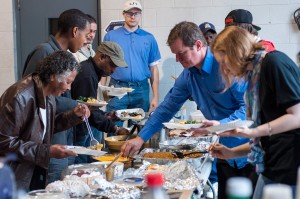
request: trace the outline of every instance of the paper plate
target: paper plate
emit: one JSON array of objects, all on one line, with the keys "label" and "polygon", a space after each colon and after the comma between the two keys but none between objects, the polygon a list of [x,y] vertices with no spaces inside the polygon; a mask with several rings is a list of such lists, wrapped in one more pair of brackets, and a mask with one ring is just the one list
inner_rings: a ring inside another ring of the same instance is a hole
[{"label": "paper plate", "polygon": [[[143,109],[139,108],[134,108],[136,109],[125,109],[116,111],[117,116],[122,120],[129,120],[129,119],[138,121],[144,119],[145,115],[145,113]],[[142,115],[140,116],[133,117],[128,115],[129,116],[123,116],[122,112],[133,113],[137,113]]]},{"label": "paper plate", "polygon": [[99,87],[100,87],[102,91],[108,91],[108,95],[111,96],[115,96],[119,97],[120,96],[124,96],[126,93],[134,91],[134,89],[125,87],[117,88],[112,87],[104,86],[100,84],[99,83]]},{"label": "paper plate", "polygon": [[94,150],[79,146],[67,146],[67,149],[74,152],[75,153],[85,155],[98,156],[102,156],[107,153],[107,152],[99,150]]},{"label": "paper plate", "polygon": [[237,120],[239,121],[235,121],[224,124],[219,124],[221,125],[207,127],[206,129],[212,133],[219,134],[223,132],[233,130],[237,128],[246,128],[250,127],[253,123],[253,121],[247,120],[243,121],[241,120]]},{"label": "paper plate", "polygon": [[108,104],[108,103],[104,101],[100,101],[97,103],[90,103],[79,100],[76,101],[83,104],[87,104],[85,105],[89,106],[102,107]]},{"label": "paper plate", "polygon": [[167,123],[163,123],[163,125],[169,129],[185,129],[183,130],[194,128],[199,128],[203,126],[203,123],[189,124],[182,124],[169,122]]}]

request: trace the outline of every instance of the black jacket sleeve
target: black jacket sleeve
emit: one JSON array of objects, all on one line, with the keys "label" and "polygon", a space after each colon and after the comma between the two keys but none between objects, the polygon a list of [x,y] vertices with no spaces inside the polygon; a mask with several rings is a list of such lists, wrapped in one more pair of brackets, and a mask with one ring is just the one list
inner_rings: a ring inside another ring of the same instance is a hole
[{"label": "black jacket sleeve", "polygon": [[[88,60],[87,60],[81,63],[81,65],[82,69],[73,82],[71,88],[71,94],[73,99],[78,99],[79,96],[97,98],[98,80],[97,76],[94,71],[92,67],[94,67],[90,61]],[[100,109],[96,109],[91,112],[91,116],[89,117],[89,121],[91,125],[101,131],[110,132],[114,132],[115,123],[105,117],[105,113],[101,110]],[[80,136],[87,133],[87,131],[86,127],[81,126],[76,129],[76,135]]]}]

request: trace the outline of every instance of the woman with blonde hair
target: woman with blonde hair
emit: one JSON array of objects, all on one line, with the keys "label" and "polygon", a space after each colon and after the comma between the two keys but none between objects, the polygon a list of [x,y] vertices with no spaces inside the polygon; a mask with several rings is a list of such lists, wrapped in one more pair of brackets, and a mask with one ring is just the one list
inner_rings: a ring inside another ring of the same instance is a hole
[{"label": "woman with blonde hair", "polygon": [[248,155],[248,160],[257,165],[257,170],[260,174],[256,187],[253,198],[258,199],[262,198],[262,191],[265,184],[281,183],[290,185],[295,193],[297,170],[300,164],[300,156],[296,154],[300,149],[300,124],[299,120],[300,116],[300,70],[294,62],[285,54],[278,51],[266,52],[261,44],[256,42],[253,36],[245,30],[238,27],[231,26],[223,30],[216,38],[211,46],[212,52],[220,64],[221,73],[226,83],[228,89],[234,80],[243,79],[247,81],[248,85],[245,95],[245,100],[247,112],[247,119],[254,121],[254,125],[250,128],[238,128],[234,130],[222,133],[221,136],[236,136],[248,138],[252,138],[249,143],[233,148],[228,148],[217,143],[212,149],[212,153],[215,157],[223,159],[229,159]]}]

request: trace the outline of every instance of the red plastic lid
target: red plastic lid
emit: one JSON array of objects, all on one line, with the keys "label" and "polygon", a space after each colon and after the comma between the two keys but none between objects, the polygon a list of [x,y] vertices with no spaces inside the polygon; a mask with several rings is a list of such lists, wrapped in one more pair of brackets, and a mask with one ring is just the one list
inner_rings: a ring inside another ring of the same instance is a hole
[{"label": "red plastic lid", "polygon": [[150,173],[145,176],[145,181],[149,187],[153,187],[162,186],[164,183],[164,175],[161,173]]}]

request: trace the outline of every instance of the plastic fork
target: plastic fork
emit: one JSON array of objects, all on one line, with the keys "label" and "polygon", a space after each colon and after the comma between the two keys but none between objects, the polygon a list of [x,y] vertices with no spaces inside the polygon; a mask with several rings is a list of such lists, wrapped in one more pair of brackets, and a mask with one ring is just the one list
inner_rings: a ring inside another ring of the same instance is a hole
[{"label": "plastic fork", "polygon": [[84,120],[86,124],[88,131],[89,134],[91,139],[90,142],[90,146],[98,146],[96,145],[100,144],[94,137],[92,133],[92,131],[89,123],[87,118],[85,116]]}]

